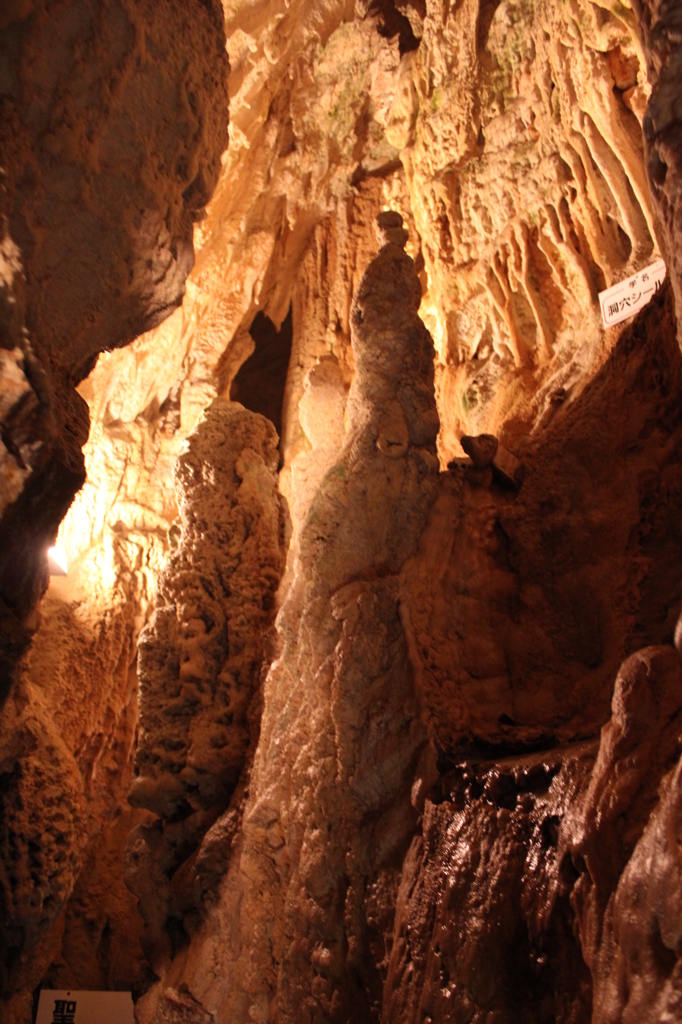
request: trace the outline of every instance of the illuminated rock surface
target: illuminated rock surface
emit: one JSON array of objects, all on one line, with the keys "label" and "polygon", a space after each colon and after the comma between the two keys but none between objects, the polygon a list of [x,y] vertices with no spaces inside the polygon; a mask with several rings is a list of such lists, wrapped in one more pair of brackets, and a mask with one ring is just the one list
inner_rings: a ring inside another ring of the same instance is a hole
[{"label": "illuminated rock surface", "polygon": [[92,370],[100,351],[119,347],[163,320],[181,301],[193,260],[192,227],[216,185],[227,140],[227,62],[219,5],[193,0],[160,6],[155,3],[32,0],[4,5],[0,16],[0,322],[1,512],[0,553],[0,703],[4,703],[2,726],[0,945],[4,1019],[30,1020],[32,991],[59,950],[62,931],[79,975],[66,981],[100,988],[138,974],[142,966],[133,902],[122,883],[124,838],[135,818],[124,803],[136,733],[136,640],[145,617],[158,537],[108,532],[100,551],[89,550],[81,567],[63,588],[53,590],[42,605],[43,627],[22,678],[15,680],[15,666],[39,624],[35,605],[47,586],[47,549],[86,474],[81,449],[88,437],[88,405],[73,388]]},{"label": "illuminated rock surface", "polygon": [[81,450],[88,436],[88,409],[73,387],[92,370],[100,352],[128,344],[141,332],[157,325],[182,302],[186,278],[194,263],[193,224],[215,187],[226,142],[228,65],[221,43],[220,7],[210,2],[175,3],[163,13],[155,3],[114,2],[100,6],[83,0],[7,4],[0,17],[2,59],[0,143],[2,186],[0,193],[0,288],[3,324],[0,367],[3,397],[0,460],[2,531],[0,547],[0,631],[4,653],[0,665],[0,699],[7,695],[16,658],[26,647],[35,624],[31,614],[48,581],[45,552],[85,475]]},{"label": "illuminated rock surface", "polygon": [[[139,897],[147,928],[144,947],[154,967],[173,949],[164,930],[166,920],[196,911],[206,891],[213,889],[222,872],[219,861],[227,855],[235,816],[228,808],[247,760],[252,760],[262,702],[260,672],[274,615],[275,595],[284,566],[285,510],[277,488],[277,437],[270,421],[220,397],[213,402],[175,466],[181,521],[174,527],[177,545],[160,577],[156,610],[139,643],[140,732],[130,804],[154,811],[163,821],[138,827],[132,841],[127,883]],[[212,829],[197,859],[195,853],[208,829]],[[151,876],[162,880],[150,887]]]},{"label": "illuminated rock surface", "polygon": [[[682,671],[674,643],[682,576],[682,415],[677,310],[681,309],[680,12],[674,0],[584,0],[363,3],[329,0],[223,4],[230,70],[230,145],[226,148],[226,62],[219,5],[29,0],[1,12],[0,387],[0,570],[4,704],[0,721],[0,901],[3,1020],[28,1024],[34,987],[134,988],[140,1022],[250,1022],[653,1022],[682,1019],[679,904]],[[671,279],[634,321],[604,330],[596,294],[663,255]],[[45,584],[45,550],[83,477],[88,404],[87,479],[59,529],[70,570],[33,610]]]},{"label": "illuminated rock surface", "polygon": [[[290,587],[278,619],[279,649],[264,685],[261,733],[245,802],[242,837],[213,910],[189,951],[179,984],[209,1011],[233,1020],[248,1020],[250,1005],[262,1016],[274,999],[284,1020],[365,1019],[381,1005],[381,979],[371,920],[395,883],[395,863],[413,828],[414,814],[410,804],[410,781],[426,738],[420,725],[400,615],[400,567],[415,549],[438,488],[432,341],[417,314],[421,288],[411,260],[398,242],[387,241],[364,275],[350,316],[356,373],[348,398],[347,436],[342,454],[320,486],[303,527]],[[163,1021],[174,993],[162,989],[148,996],[142,1014]],[[208,961],[228,967],[211,981],[203,966]],[[234,921],[229,933],[215,927],[215,918]]]}]

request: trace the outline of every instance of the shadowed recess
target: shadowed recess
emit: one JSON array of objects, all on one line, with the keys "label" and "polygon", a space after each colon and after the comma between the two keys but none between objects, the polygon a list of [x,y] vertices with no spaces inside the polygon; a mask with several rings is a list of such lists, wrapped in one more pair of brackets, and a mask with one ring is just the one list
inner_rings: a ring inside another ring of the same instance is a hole
[{"label": "shadowed recess", "polygon": [[249,331],[255,343],[255,350],[242,366],[234,379],[230,391],[230,399],[241,403],[245,408],[263,415],[270,419],[281,437],[283,398],[292,344],[292,314],[291,307],[278,332],[274,322],[261,311],[257,313]]}]

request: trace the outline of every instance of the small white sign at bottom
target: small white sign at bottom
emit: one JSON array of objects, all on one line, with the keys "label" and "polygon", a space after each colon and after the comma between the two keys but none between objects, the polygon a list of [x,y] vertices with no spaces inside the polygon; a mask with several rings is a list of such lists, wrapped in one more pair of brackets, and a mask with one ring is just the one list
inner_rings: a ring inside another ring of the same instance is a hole
[{"label": "small white sign at bottom", "polygon": [[80,990],[51,990],[43,989],[40,993],[36,1024],[134,1024],[134,1016],[131,992],[84,991]]},{"label": "small white sign at bottom", "polygon": [[666,267],[663,260],[659,259],[647,267],[617,284],[599,293],[599,299],[604,325],[609,328],[631,317],[647,304],[658,289],[666,276]]}]

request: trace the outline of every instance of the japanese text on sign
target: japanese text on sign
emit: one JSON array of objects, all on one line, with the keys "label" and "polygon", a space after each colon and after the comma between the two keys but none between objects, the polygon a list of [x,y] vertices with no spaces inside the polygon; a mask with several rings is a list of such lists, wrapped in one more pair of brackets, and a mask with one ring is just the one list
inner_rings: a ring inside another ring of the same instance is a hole
[{"label": "japanese text on sign", "polygon": [[631,317],[647,304],[658,289],[666,276],[666,268],[663,260],[659,259],[646,268],[627,278],[623,281],[599,293],[599,299],[604,325],[609,328]]},{"label": "japanese text on sign", "polygon": [[64,991],[42,989],[40,994],[35,1024],[134,1024],[133,1004],[130,992],[122,991],[109,992],[103,991]]},{"label": "japanese text on sign", "polygon": [[54,1002],[54,1008],[52,1018],[52,1024],[74,1024],[74,1017],[76,1010],[76,1001],[71,1001],[57,998]]}]

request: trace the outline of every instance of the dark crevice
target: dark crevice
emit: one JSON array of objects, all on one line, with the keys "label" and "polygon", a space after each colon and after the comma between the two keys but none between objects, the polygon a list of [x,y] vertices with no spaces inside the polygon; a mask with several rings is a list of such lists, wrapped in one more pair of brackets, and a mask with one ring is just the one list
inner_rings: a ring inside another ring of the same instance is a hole
[{"label": "dark crevice", "polygon": [[399,157],[375,168],[369,170],[359,164],[353,173],[351,180],[352,187],[356,187],[363,181],[370,178],[383,178],[388,177],[401,170],[403,165]]},{"label": "dark crevice", "polygon": [[377,18],[378,33],[385,38],[392,39],[397,35],[399,39],[399,51],[401,56],[418,48],[420,41],[415,34],[409,17],[402,11],[413,7],[418,19],[423,21],[426,11],[424,0],[413,0],[409,2],[398,4],[391,0],[371,0],[367,12],[368,16]]},{"label": "dark crevice", "polygon": [[500,3],[500,0],[482,0],[479,10],[476,29],[476,38],[477,52],[481,52],[486,46],[491,25],[496,11]]},{"label": "dark crevice", "polygon": [[271,420],[281,437],[283,400],[293,339],[291,307],[278,332],[274,322],[260,310],[256,315],[249,330],[255,344],[255,350],[242,366],[233,380],[230,391],[230,399],[240,403],[247,409],[261,414]]}]

